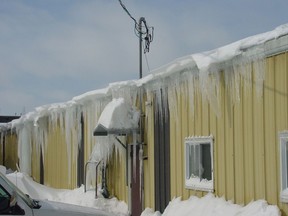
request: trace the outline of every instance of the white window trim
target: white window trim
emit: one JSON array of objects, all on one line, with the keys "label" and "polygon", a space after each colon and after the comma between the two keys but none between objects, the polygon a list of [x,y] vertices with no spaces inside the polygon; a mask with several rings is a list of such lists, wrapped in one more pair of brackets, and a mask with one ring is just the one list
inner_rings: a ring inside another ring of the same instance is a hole
[{"label": "white window trim", "polygon": [[[211,134],[210,136],[200,137],[189,137],[185,138],[184,146],[184,150],[185,162],[184,160],[185,166],[184,176],[185,184],[185,188],[190,189],[203,191],[212,192],[214,191],[214,179],[213,154],[213,137]],[[189,162],[188,160],[186,151],[187,145],[193,145],[204,144],[205,142],[205,144],[210,143],[211,163],[211,178],[213,178],[209,181],[205,180],[205,179],[200,181],[200,179],[198,178],[192,178],[188,179],[186,178],[187,172],[187,170],[189,166]]]},{"label": "white window trim", "polygon": [[279,133],[279,145],[280,163],[280,186],[281,184],[280,198],[281,202],[288,203],[288,180],[287,175],[288,171],[287,162],[287,157],[288,155],[286,154],[287,150],[288,136],[288,131],[284,131]]}]

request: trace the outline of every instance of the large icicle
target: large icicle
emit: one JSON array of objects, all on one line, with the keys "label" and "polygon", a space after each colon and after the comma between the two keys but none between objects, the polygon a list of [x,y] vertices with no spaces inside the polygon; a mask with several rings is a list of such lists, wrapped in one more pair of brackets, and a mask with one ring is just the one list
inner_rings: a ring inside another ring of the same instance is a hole
[{"label": "large icicle", "polygon": [[29,175],[31,175],[31,141],[32,129],[32,125],[30,124],[26,124],[19,128],[17,129],[18,137],[18,151],[19,163],[20,171]]}]

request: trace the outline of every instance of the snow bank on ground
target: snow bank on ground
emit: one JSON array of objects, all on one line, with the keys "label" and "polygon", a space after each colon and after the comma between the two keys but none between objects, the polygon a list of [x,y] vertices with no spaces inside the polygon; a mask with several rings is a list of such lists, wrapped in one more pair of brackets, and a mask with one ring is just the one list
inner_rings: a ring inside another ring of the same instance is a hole
[{"label": "snow bank on ground", "polygon": [[6,175],[8,179],[12,182],[26,194],[28,194],[31,198],[45,200],[61,202],[66,203],[99,209],[107,212],[111,212],[121,216],[128,216],[129,214],[128,207],[126,203],[122,201],[117,200],[116,198],[106,199],[99,194],[97,199],[95,199],[95,191],[90,191],[84,192],[84,186],[73,190],[61,189],[55,189],[36,183],[32,178],[25,174],[16,172],[12,173]]},{"label": "snow bank on ground", "polygon": [[[265,200],[260,200],[252,202],[245,206],[244,207],[225,200],[224,198],[220,198],[216,197],[212,194],[208,194],[201,198],[199,198],[191,195],[190,199],[183,201],[179,198],[173,199],[169,204],[162,215],[163,216],[190,216],[188,215],[195,216],[255,216],[279,216],[281,215],[280,211],[277,206],[272,205],[268,205]],[[161,212],[154,212],[150,209],[146,209],[140,216],[161,216]]]},{"label": "snow bank on ground", "polygon": [[[201,198],[194,196],[192,196],[187,200],[182,201],[180,197],[172,200],[165,210],[163,214],[159,212],[155,212],[151,209],[147,208],[142,212],[141,216],[217,216],[280,216],[281,214],[279,208],[274,205],[270,205],[264,200],[260,200],[252,202],[245,206],[234,204],[230,201],[227,201],[223,198],[216,197],[210,193]],[[26,194],[35,199],[41,199],[66,203],[88,207],[91,207],[114,213],[120,216],[128,216],[129,212],[127,204],[114,198],[110,199],[105,199],[99,194],[99,198],[95,199],[95,195],[94,191],[88,191],[84,194],[84,186],[73,190],[61,189],[55,189],[36,183],[32,178],[25,174],[15,172],[6,175],[8,179],[14,183],[18,187]],[[0,171],[4,173],[6,171],[5,167],[0,166]]]}]

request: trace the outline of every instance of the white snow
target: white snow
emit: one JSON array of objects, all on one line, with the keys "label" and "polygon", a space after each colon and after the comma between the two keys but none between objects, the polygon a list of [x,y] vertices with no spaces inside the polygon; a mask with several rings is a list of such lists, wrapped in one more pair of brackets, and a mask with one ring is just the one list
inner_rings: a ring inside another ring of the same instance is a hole
[{"label": "white snow", "polygon": [[139,118],[140,114],[136,109],[136,108],[132,106],[125,102],[124,98],[114,98],[111,102],[107,104],[102,113],[97,124],[97,125],[101,125],[107,128],[105,129],[118,131],[131,129],[137,129],[138,127]]},{"label": "white snow", "polygon": [[[83,185],[79,188],[73,190],[61,189],[56,189],[52,188],[39,184],[32,180],[27,174],[14,172],[16,173],[10,173],[5,176],[12,182],[21,190],[26,194],[28,194],[31,198],[36,199],[54,201],[63,203],[67,203],[86,207],[90,207],[114,213],[120,216],[128,216],[129,214],[128,207],[126,203],[122,201],[117,200],[117,198],[106,199],[102,197],[100,193],[98,193],[98,197],[99,198],[95,199],[95,191],[90,191],[84,192],[84,187]],[[0,170],[4,171],[4,167],[3,169]]]},{"label": "white snow", "polygon": [[201,181],[199,177],[192,177],[188,179],[185,179],[185,184],[187,187],[188,185],[190,189],[191,188],[204,191],[209,191],[213,190],[213,182],[212,180],[202,179]]},{"label": "white snow", "polygon": [[[147,208],[142,212],[141,216],[198,216],[274,216],[281,216],[280,211],[278,207],[274,205],[270,205],[264,200],[260,200],[254,201],[245,206],[234,204],[230,201],[226,201],[223,197],[219,198],[210,193],[201,198],[192,195],[188,200],[183,200],[179,197],[172,200],[166,208],[162,215],[160,212],[155,212],[151,209]],[[34,199],[46,200],[67,203],[86,207],[90,207],[114,213],[121,216],[128,216],[129,214],[128,206],[125,202],[117,200],[116,198],[108,199],[103,198],[99,192],[98,195],[99,198],[95,199],[95,190],[84,193],[84,186],[82,186],[73,190],[51,188],[37,183],[30,178],[27,174],[16,172],[5,175],[12,182],[21,190],[26,194],[27,194]],[[0,170],[2,173],[6,173],[6,168],[0,165]]]},{"label": "white snow", "polygon": [[[225,216],[279,216],[281,215],[280,211],[277,206],[272,205],[268,205],[265,200],[260,200],[252,202],[245,206],[241,206],[233,203],[231,201],[227,201],[223,198],[216,197],[212,194],[208,194],[201,198],[195,197],[197,196],[192,196],[187,200],[182,201],[180,197],[173,199],[166,208],[162,215],[163,216]],[[161,216],[161,212],[155,212],[148,208],[142,212],[141,216]]]}]

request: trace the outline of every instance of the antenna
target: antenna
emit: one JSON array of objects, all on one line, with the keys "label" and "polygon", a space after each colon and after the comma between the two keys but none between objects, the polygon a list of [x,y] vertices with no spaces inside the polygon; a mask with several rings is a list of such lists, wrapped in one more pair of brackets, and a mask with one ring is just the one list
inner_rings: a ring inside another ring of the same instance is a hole
[{"label": "antenna", "polygon": [[138,24],[136,20],[133,16],[132,16],[126,7],[122,2],[121,0],[118,1],[123,9],[134,22],[135,26],[134,25],[134,30],[137,37],[141,39],[139,40],[145,40],[145,44],[144,53],[150,52],[149,51],[150,47],[150,43],[153,41],[154,35],[154,27],[149,27],[144,17],[142,17],[140,18]]}]

